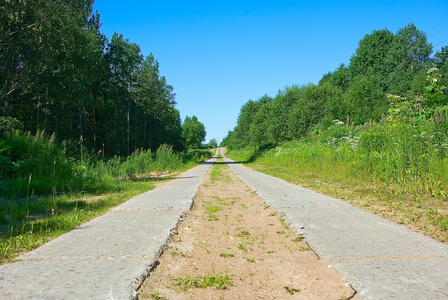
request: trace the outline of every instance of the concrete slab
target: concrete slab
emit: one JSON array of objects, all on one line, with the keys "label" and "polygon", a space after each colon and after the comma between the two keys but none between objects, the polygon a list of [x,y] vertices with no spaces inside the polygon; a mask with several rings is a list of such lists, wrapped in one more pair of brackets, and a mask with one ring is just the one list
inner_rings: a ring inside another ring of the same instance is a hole
[{"label": "concrete slab", "polygon": [[[252,170],[237,164],[230,164],[230,166],[237,176],[259,195],[270,205],[277,208],[286,207],[307,207],[330,206],[336,206],[349,207],[350,205],[341,201],[318,193],[300,186],[293,185],[284,180],[258,172],[254,175]],[[232,161],[226,158],[225,162],[230,162]]]},{"label": "concrete slab", "polygon": [[410,300],[433,299],[448,299],[448,283],[446,275],[447,274],[448,258],[419,258],[397,259],[381,259],[363,260],[333,263],[332,265],[342,276],[346,281],[351,282],[352,286],[360,292],[359,296],[363,299],[406,299]]},{"label": "concrete slab", "polygon": [[156,260],[129,260],[96,260],[76,259],[70,260],[28,261],[5,265],[0,268],[0,299],[45,299],[52,300],[71,299],[75,300],[84,299],[137,299],[136,289],[139,285],[148,275]]},{"label": "concrete slab", "polygon": [[97,218],[53,240],[33,251],[25,254],[17,259],[22,260],[59,259],[78,259],[83,258],[87,259],[98,258],[158,258],[162,247],[169,238],[172,229],[176,227],[183,212],[179,211],[139,211],[137,212],[132,212],[110,213]]},{"label": "concrete slab", "polygon": [[402,226],[355,207],[318,206],[318,207],[286,208],[277,209],[283,213],[293,229],[299,234],[305,235],[309,243],[322,259],[346,259],[355,258],[416,256],[443,255],[448,256],[448,246],[440,243],[430,238],[410,230]]},{"label": "concrete slab", "polygon": [[172,209],[179,210],[189,210],[193,204],[193,200],[196,194],[196,192],[206,173],[214,159],[207,164],[203,164],[179,176],[173,181],[169,183],[162,189],[150,191],[135,197],[124,203],[116,207],[111,209],[111,211],[138,210],[168,210]]}]

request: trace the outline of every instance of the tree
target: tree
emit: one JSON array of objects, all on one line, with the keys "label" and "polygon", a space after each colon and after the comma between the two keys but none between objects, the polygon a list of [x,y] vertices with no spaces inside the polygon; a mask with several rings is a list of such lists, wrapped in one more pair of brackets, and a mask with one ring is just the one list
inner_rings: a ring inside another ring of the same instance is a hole
[{"label": "tree", "polygon": [[432,49],[433,47],[431,43],[428,43],[425,33],[417,29],[415,25],[411,22],[406,26],[398,30],[396,34],[402,41],[405,46],[406,60],[407,62],[411,63],[413,68],[425,68],[430,61],[431,60],[430,56],[433,50]]},{"label": "tree", "polygon": [[296,102],[290,111],[288,120],[289,134],[292,138],[300,138],[306,136],[310,129],[314,126],[320,123],[328,123],[326,125],[343,114],[343,108],[341,104],[342,93],[341,89],[328,83],[320,85],[314,85],[310,84],[302,87],[300,94]]},{"label": "tree", "polygon": [[381,91],[381,85],[379,76],[371,75],[360,75],[355,78],[354,81],[344,96],[344,105],[347,110],[347,114],[350,120],[354,124],[362,124],[366,122],[379,120],[387,113],[389,106],[389,102],[386,96],[386,94]]},{"label": "tree", "polygon": [[367,34],[360,42],[355,54],[351,59],[349,68],[353,78],[359,75],[377,75],[382,91],[397,94],[405,94],[411,87],[414,75],[422,69],[427,68],[432,50],[432,45],[427,42],[425,33],[417,29],[412,22],[403,28],[400,28],[395,35],[387,29],[373,31],[372,34]]},{"label": "tree", "polygon": [[[441,84],[445,86],[448,86],[448,46],[444,46],[435,55],[434,64],[435,62],[435,67],[438,68],[441,76]],[[445,94],[448,94],[448,90],[445,90]]]},{"label": "tree", "polygon": [[218,146],[217,140],[213,138],[209,141],[208,146],[211,148],[217,148]]},{"label": "tree", "polygon": [[423,70],[426,70],[431,60],[430,56],[432,52],[432,44],[427,41],[425,33],[417,29],[413,23],[411,23],[406,26],[398,30],[395,36],[394,44],[390,50],[389,56],[391,57],[389,61],[394,60],[396,63],[395,69],[393,69],[389,75],[390,79],[390,84],[387,92],[395,94],[405,95],[413,86],[414,77]]},{"label": "tree", "polygon": [[142,57],[139,46],[135,43],[131,43],[120,34],[120,35],[115,32],[109,45],[109,49],[106,55],[106,59],[110,68],[111,76],[111,96],[113,100],[114,113],[113,116],[113,146],[115,149],[115,154],[119,155],[123,153],[130,154],[130,118],[132,103],[131,93],[135,88],[137,80],[136,76],[138,68],[142,61]]},{"label": "tree", "polygon": [[[170,124],[172,109],[176,103],[174,100],[175,96],[173,92],[173,87],[167,84],[165,77],[160,77],[159,72],[159,63],[155,60],[153,55],[151,53],[142,63],[137,73],[137,83],[135,87],[135,101],[139,109],[143,112],[142,119],[143,140],[149,149],[154,148],[158,148],[159,145],[155,145],[155,141],[157,133],[165,132],[163,128],[165,121]],[[161,141],[161,143],[165,143],[168,141]],[[163,137],[163,133],[158,135]]]},{"label": "tree", "polygon": [[237,120],[237,125],[233,132],[233,140],[234,144],[231,146],[238,148],[254,144],[255,142],[254,136],[250,132],[250,128],[255,116],[263,104],[270,102],[272,99],[266,95],[255,101],[249,100],[246,104],[241,107],[240,113]]},{"label": "tree", "polygon": [[376,30],[371,33],[373,34],[368,34],[361,40],[354,56],[351,57],[349,68],[353,78],[360,75],[379,75],[380,85],[383,91],[388,91],[391,82],[389,74],[396,69],[397,65],[402,59],[397,57],[398,53],[390,50],[394,48],[395,38],[393,33],[386,29],[382,30]]},{"label": "tree", "polygon": [[350,83],[350,71],[348,67],[347,67],[343,64],[341,64],[334,72],[325,74],[319,82],[319,85],[324,85],[322,84],[328,83],[334,86],[336,86],[342,89],[342,90],[346,90],[348,87]]},{"label": "tree", "polygon": [[201,147],[201,142],[205,141],[206,133],[204,124],[198,121],[197,117],[193,115],[191,118],[188,116],[186,117],[183,125],[182,126],[182,136],[184,140],[186,148],[193,149],[197,149]]}]

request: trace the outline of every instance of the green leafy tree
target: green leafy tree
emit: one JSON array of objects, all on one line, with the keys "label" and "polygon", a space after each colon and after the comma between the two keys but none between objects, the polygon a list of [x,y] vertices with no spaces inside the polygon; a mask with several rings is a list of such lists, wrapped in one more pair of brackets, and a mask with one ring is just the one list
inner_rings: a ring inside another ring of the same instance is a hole
[{"label": "green leafy tree", "polygon": [[[135,101],[139,109],[143,114],[141,117],[142,124],[139,128],[143,130],[143,134],[142,139],[149,149],[157,149],[160,144],[169,143],[162,138],[167,134],[165,128],[165,124],[170,124],[173,120],[173,113],[172,109],[176,103],[174,99],[173,87],[167,84],[165,77],[159,75],[159,64],[155,59],[151,53],[142,63],[137,73],[137,83],[135,87]],[[178,144],[178,141],[172,141],[173,143]]]},{"label": "green leafy tree", "polygon": [[113,100],[114,113],[113,114],[113,145],[115,149],[115,154],[119,155],[124,153],[130,155],[130,120],[133,101],[131,94],[135,87],[137,82],[137,71],[142,61],[142,57],[139,46],[135,43],[131,43],[120,34],[114,33],[111,40],[108,51],[106,54],[106,59],[110,67],[111,77],[111,96]]},{"label": "green leafy tree", "polygon": [[376,30],[371,33],[366,35],[360,42],[355,54],[350,60],[350,67],[349,67],[353,77],[361,75],[377,75],[380,82],[381,89],[386,92],[391,84],[389,74],[391,73],[396,69],[397,65],[403,58],[399,58],[400,53],[393,52],[390,50],[394,48],[395,41],[395,37],[393,33],[386,29],[382,30]]},{"label": "green leafy tree", "polygon": [[[448,46],[445,46],[441,48],[441,50],[436,53],[434,57],[434,61],[435,67],[439,69],[440,75],[441,85],[446,86],[448,86]],[[448,91],[446,89],[444,93],[448,95]]]},{"label": "green leafy tree", "polygon": [[331,73],[331,72],[325,74],[319,82],[319,85],[324,85],[322,84],[328,83],[334,86],[336,86],[342,89],[342,90],[346,90],[349,86],[350,82],[350,76],[351,76],[349,68],[343,64],[341,64],[338,68],[338,69]]},{"label": "green leafy tree", "polygon": [[217,148],[218,146],[217,140],[213,138],[209,141],[208,146],[211,148]]},{"label": "green leafy tree", "polygon": [[395,94],[399,94],[403,95],[413,88],[414,77],[418,75],[422,70],[426,70],[431,60],[430,56],[432,52],[432,44],[428,42],[425,33],[417,29],[413,23],[411,23],[406,26],[398,30],[395,36],[394,44],[390,50],[389,57],[396,62],[395,69],[389,74],[390,80],[390,84],[387,92]]},{"label": "green leafy tree", "polygon": [[398,94],[404,94],[410,89],[413,79],[415,73],[422,69],[425,69],[430,61],[430,56],[432,52],[432,45],[427,42],[425,33],[417,29],[412,22],[403,28],[400,28],[395,35],[387,29],[381,30],[376,30],[371,33],[366,35],[360,42],[355,54],[351,59],[349,68],[353,77],[360,75],[374,75],[379,76],[378,78],[382,91]]},{"label": "green leafy tree", "polygon": [[250,100],[241,108],[240,113],[237,120],[237,125],[233,132],[233,143],[231,147],[235,147],[238,148],[254,144],[257,137],[250,133],[250,129],[253,122],[255,116],[261,107],[268,102],[272,101],[272,99],[266,95],[256,101]]},{"label": "green leafy tree", "polygon": [[300,138],[305,136],[311,128],[320,123],[325,122],[329,124],[335,119],[344,114],[341,105],[342,91],[336,86],[335,86],[328,83],[320,85],[312,85],[312,84],[302,87],[299,97],[292,108],[288,120],[290,135],[294,138]]},{"label": "green leafy tree", "polygon": [[184,140],[186,148],[193,149],[197,149],[201,147],[201,142],[205,141],[206,133],[204,124],[198,121],[197,117],[193,115],[192,117],[187,116],[182,126],[182,136]]},{"label": "green leafy tree", "polygon": [[348,117],[351,123],[356,124],[362,124],[374,120],[372,121],[380,120],[387,112],[390,105],[385,93],[382,92],[379,76],[371,75],[361,75],[356,77],[344,97],[344,105],[346,108]]},{"label": "green leafy tree", "polygon": [[413,68],[425,68],[431,60],[430,56],[433,50],[432,44],[427,41],[426,34],[420,30],[419,31],[413,23],[409,23],[408,25],[403,28],[399,29],[396,34],[402,41],[401,42],[404,46],[405,54],[406,54],[405,58],[407,62],[411,63]]}]

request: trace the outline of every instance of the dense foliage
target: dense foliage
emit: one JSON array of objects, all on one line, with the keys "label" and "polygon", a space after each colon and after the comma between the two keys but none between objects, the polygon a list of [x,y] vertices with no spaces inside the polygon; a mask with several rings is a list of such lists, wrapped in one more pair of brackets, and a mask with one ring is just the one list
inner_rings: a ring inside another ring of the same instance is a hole
[{"label": "dense foliage", "polygon": [[[448,84],[448,47],[444,47],[432,57],[432,45],[427,42],[426,35],[411,23],[394,34],[386,29],[373,31],[362,39],[348,66],[342,64],[338,69],[323,76],[318,85],[312,84],[288,87],[281,91],[273,99],[265,95],[256,101],[250,100],[242,107],[235,127],[220,144],[234,150],[247,146],[268,147],[278,145],[287,141],[295,140],[315,134],[337,123],[354,127],[393,118],[398,110],[403,114],[403,109],[407,109],[406,118],[394,121],[394,126],[407,120],[434,120],[438,117],[438,128],[448,121],[443,117],[447,107],[447,90],[443,87]],[[387,95],[397,95],[392,97]]]},{"label": "dense foliage", "polygon": [[[115,33],[109,40],[100,30],[100,16],[93,8],[94,0],[32,0],[0,0],[0,198],[14,198],[27,196],[98,190],[111,178],[132,178],[146,174],[182,168],[169,165],[172,161],[184,163],[191,161],[198,162],[210,156],[201,154],[190,158],[191,148],[200,147],[205,135],[205,126],[194,117],[190,119],[200,130],[192,135],[189,130],[190,124],[182,125],[179,112],[175,107],[176,103],[173,88],[159,72],[159,64],[152,54],[144,58],[138,45]],[[172,154],[189,148],[188,152]],[[161,159],[161,153],[170,154]]]},{"label": "dense foliage", "polygon": [[108,156],[117,155],[124,156],[129,155],[137,149],[148,149],[157,150],[160,144],[172,144],[176,150],[183,149],[180,114],[175,108],[173,89],[159,73],[158,63],[151,54],[144,59],[138,45],[130,42],[121,35],[116,33],[108,40],[100,31],[101,24],[98,12],[93,11],[93,0],[35,0],[31,1],[15,0],[1,0],[0,5],[0,89],[1,110],[3,117],[12,117],[22,122],[24,131],[54,133],[55,141],[81,145],[90,150],[102,151]]},{"label": "dense foliage", "polygon": [[204,124],[198,121],[197,117],[193,115],[192,117],[187,116],[182,126],[182,134],[186,147],[190,149],[199,149],[206,136],[206,133]]}]

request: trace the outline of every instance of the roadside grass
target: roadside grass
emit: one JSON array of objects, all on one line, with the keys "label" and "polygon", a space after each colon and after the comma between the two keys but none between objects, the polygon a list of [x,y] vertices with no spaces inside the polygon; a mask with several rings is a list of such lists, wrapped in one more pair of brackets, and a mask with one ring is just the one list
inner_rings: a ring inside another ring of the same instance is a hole
[{"label": "roadside grass", "polygon": [[[386,124],[373,124],[360,127],[336,126],[305,139],[285,143],[281,146],[267,150],[247,165],[259,171],[346,201],[443,242],[448,243],[448,163],[448,138],[435,125],[429,122],[417,128],[408,124],[392,128]],[[236,161],[248,162],[260,150],[254,147],[228,151],[227,156]]]},{"label": "roadside grass", "polygon": [[[49,178],[46,184],[50,186],[51,193],[45,193],[49,189],[39,190],[43,194],[35,194],[35,187],[30,183],[35,179],[31,173],[25,181],[27,184],[25,196],[13,181],[23,181],[23,174],[10,178],[6,182],[14,193],[4,193],[0,198],[0,264],[11,262],[18,256],[33,249],[66,232],[94,218],[103,214],[109,209],[126,201],[132,197],[152,189],[158,184],[171,179],[175,175],[193,167],[202,161],[211,157],[210,151],[200,151],[196,150],[188,153],[174,153],[169,146],[163,146],[154,155],[149,151],[138,151],[128,158],[113,158],[107,161],[86,158],[77,162],[77,167],[72,164],[72,171],[64,174],[50,172]],[[46,177],[45,168],[40,165],[40,161],[34,161],[36,166],[26,166],[29,172],[39,172]],[[53,185],[52,177],[60,177],[66,181],[64,188],[60,190],[61,186]],[[83,185],[73,185],[73,179],[83,181]],[[44,147],[55,147],[52,145],[47,145]],[[47,138],[42,139],[48,144]],[[65,153],[60,152],[61,158]]]},{"label": "roadside grass", "polygon": [[[101,194],[66,195],[46,197],[37,197],[31,200],[26,200],[22,203],[16,201],[11,204],[2,207],[2,214],[3,218],[1,227],[2,229],[0,240],[0,264],[11,262],[16,257],[24,253],[32,250],[54,238],[90,220],[103,214],[110,208],[120,204],[132,197],[153,189],[156,185],[155,181],[136,182],[131,180],[114,180],[122,190],[114,192]],[[170,179],[165,179],[156,181],[159,183]]]}]

